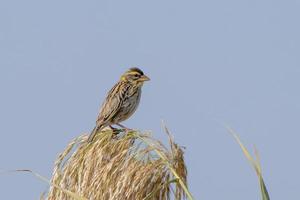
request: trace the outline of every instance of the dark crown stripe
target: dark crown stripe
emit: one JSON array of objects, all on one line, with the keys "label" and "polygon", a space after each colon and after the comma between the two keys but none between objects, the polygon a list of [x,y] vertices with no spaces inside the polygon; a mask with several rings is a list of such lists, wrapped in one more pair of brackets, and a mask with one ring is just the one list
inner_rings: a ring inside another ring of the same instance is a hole
[{"label": "dark crown stripe", "polygon": [[137,72],[142,75],[144,75],[143,71],[138,68],[134,67],[135,68],[130,68],[130,70],[128,71],[133,72]]}]

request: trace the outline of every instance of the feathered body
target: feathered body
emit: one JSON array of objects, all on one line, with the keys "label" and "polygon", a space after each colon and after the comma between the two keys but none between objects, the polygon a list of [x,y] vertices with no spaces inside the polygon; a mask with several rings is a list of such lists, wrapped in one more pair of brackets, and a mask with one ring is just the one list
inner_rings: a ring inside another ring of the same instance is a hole
[{"label": "feathered body", "polygon": [[96,125],[89,137],[87,141],[91,142],[97,133],[105,127],[110,126],[114,124],[118,124],[123,121],[129,118],[136,110],[139,104],[141,96],[142,88],[144,81],[150,80],[140,69],[136,68],[131,68],[121,76],[120,80],[114,86],[108,93],[105,100],[102,105],[101,109],[96,122]]}]

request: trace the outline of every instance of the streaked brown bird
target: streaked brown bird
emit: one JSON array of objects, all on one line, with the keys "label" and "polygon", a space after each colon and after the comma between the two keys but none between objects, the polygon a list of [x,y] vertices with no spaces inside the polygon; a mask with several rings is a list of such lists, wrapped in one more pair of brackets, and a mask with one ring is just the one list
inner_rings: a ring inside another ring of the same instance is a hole
[{"label": "streaked brown bird", "polygon": [[123,128],[128,129],[119,123],[129,118],[136,110],[138,106],[140,101],[143,83],[150,80],[143,72],[143,71],[138,68],[131,68],[123,74],[118,82],[114,86],[107,94],[105,101],[104,101],[100,110],[100,114],[98,116],[95,127],[88,138],[88,142],[92,142],[96,134],[104,128],[108,126],[112,127],[114,124],[118,125]]}]

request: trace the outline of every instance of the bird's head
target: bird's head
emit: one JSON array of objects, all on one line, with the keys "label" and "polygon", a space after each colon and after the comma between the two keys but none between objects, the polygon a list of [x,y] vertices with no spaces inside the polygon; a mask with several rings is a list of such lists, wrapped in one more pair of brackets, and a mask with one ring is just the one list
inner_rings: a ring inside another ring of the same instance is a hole
[{"label": "bird's head", "polygon": [[138,68],[130,68],[129,70],[124,73],[121,77],[122,82],[123,81],[127,81],[135,85],[142,86],[145,81],[149,81],[151,79],[145,75],[144,75],[143,71]]}]

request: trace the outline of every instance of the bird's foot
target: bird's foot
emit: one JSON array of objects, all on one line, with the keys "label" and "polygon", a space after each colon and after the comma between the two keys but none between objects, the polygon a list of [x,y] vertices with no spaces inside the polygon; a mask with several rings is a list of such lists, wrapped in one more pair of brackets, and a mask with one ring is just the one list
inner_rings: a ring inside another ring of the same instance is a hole
[{"label": "bird's foot", "polygon": [[127,134],[130,132],[134,131],[134,130],[129,128],[125,128],[124,130],[126,135]]}]

